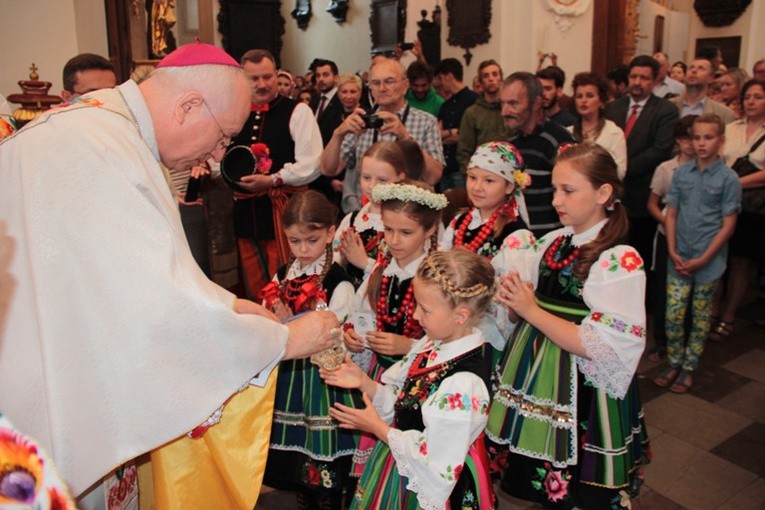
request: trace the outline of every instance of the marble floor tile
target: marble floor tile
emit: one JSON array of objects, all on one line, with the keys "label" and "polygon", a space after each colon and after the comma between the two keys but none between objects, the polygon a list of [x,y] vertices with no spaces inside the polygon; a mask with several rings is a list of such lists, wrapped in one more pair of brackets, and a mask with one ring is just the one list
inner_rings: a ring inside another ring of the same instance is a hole
[{"label": "marble floor tile", "polygon": [[724,368],[760,382],[765,383],[765,351],[760,349],[753,349],[746,353],[725,364]]},{"label": "marble floor tile", "polygon": [[762,510],[765,505],[765,479],[759,478],[742,489],[721,505],[717,510]]},{"label": "marble floor tile", "polygon": [[656,438],[651,438],[651,448],[653,456],[651,463],[645,467],[644,473],[645,477],[645,485],[655,491],[665,495],[679,482],[683,475],[697,458],[704,453],[701,449],[672,435],[665,433]]},{"label": "marble floor tile", "polygon": [[644,405],[646,420],[666,433],[680,438],[689,443],[707,451],[730,437],[752,423],[752,419],[721,408],[711,403],[689,394],[681,395],[667,393]]},{"label": "marble floor tile", "polygon": [[745,487],[757,479],[756,475],[728,461],[707,452],[699,452],[692,460],[675,484],[663,495],[676,503],[693,510],[710,510],[715,509],[730,499]]},{"label": "marble floor tile", "polygon": [[752,381],[747,384],[737,389],[725,397],[717,401],[716,404],[721,407],[741,415],[746,416],[760,423],[765,423],[765,384],[757,381]]},{"label": "marble floor tile", "polygon": [[711,452],[761,477],[765,477],[765,424],[755,422],[712,449]]},{"label": "marble floor tile", "polygon": [[751,379],[740,374],[732,372],[720,365],[708,361],[703,363],[699,370],[694,372],[694,377],[693,386],[690,391],[691,394],[709,402],[716,402],[738,389],[749,383]]},{"label": "marble floor tile", "polygon": [[648,487],[643,486],[639,496],[631,501],[632,510],[686,510],[685,508],[664,496],[660,493]]}]

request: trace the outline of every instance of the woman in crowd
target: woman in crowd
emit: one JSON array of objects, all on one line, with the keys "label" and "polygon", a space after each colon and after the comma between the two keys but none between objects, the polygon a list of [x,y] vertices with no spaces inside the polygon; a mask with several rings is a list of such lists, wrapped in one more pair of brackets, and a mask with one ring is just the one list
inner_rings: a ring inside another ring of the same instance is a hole
[{"label": "woman in crowd", "polygon": [[577,113],[579,118],[576,123],[568,128],[578,141],[601,146],[609,152],[617,164],[617,171],[619,178],[623,179],[626,173],[627,159],[627,151],[624,133],[614,122],[604,118],[603,113],[605,104],[608,100],[608,85],[597,75],[590,73],[579,73],[574,78],[572,85],[574,92],[574,100]]},{"label": "woman in crowd", "polygon": [[360,77],[354,74],[343,74],[338,77],[337,84],[337,94],[344,111],[343,118],[352,113],[355,109],[359,107],[362,91],[362,82]]},{"label": "woman in crowd", "polygon": [[295,93],[294,82],[292,76],[290,73],[284,70],[279,70],[277,73],[277,85],[279,94],[285,97],[294,98],[294,91]]},{"label": "woman in crowd", "polygon": [[726,126],[723,156],[727,165],[740,172],[736,161],[746,156],[757,171],[740,178],[741,185],[744,191],[741,212],[739,216],[735,231],[730,241],[730,254],[726,296],[722,309],[718,312],[720,320],[712,329],[710,339],[716,341],[727,339],[733,333],[736,312],[742,301],[749,283],[753,277],[754,269],[765,260],[765,209],[754,200],[756,195],[765,196],[765,140],[765,81],[749,80],[742,88],[741,101],[744,117],[731,123]]},{"label": "woman in crowd", "polygon": [[731,109],[735,114],[737,119],[743,118],[743,110],[741,100],[741,91],[744,84],[749,78],[748,72],[740,68],[732,68],[723,74],[717,81],[720,87],[723,103]]},{"label": "woman in crowd", "polygon": [[672,66],[670,72],[670,77],[681,83],[685,83],[685,75],[687,71],[687,65],[681,61],[676,61]]}]

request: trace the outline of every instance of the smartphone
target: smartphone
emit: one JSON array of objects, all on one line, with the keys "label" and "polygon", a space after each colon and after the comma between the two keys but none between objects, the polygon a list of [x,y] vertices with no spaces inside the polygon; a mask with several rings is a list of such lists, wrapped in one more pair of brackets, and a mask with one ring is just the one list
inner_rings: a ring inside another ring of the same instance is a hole
[{"label": "smartphone", "polygon": [[405,42],[401,43],[401,49],[404,51],[412,50],[414,47],[414,43],[410,43]]}]

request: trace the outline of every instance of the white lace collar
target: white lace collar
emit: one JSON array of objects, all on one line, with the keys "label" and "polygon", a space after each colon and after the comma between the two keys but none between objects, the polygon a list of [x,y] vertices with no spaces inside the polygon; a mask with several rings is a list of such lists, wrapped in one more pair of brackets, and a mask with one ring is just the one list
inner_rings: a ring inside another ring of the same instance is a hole
[{"label": "white lace collar", "polygon": [[390,262],[383,272],[383,276],[397,277],[400,281],[414,277],[417,269],[427,255],[427,251],[419,257],[410,262],[403,269],[399,266],[395,258],[391,258]]},{"label": "white lace collar", "polygon": [[608,219],[607,218],[602,220],[585,231],[577,234],[573,232],[572,227],[564,227],[562,230],[561,235],[572,235],[572,245],[577,246],[581,246],[595,239],[603,227],[607,223]]},{"label": "white lace collar", "polygon": [[370,212],[371,204],[368,203],[361,208],[355,218],[352,225],[356,230],[358,232],[362,232],[366,230],[373,229],[379,232],[383,231],[383,225],[380,212]]},{"label": "white lace collar", "polygon": [[325,263],[325,256],[323,253],[319,258],[303,267],[302,268],[300,263],[297,259],[291,264],[285,277],[286,280],[291,280],[304,275],[320,275],[324,269]]},{"label": "white lace collar", "polygon": [[449,342],[445,342],[429,339],[425,342],[419,352],[423,352],[432,348],[435,356],[431,355],[427,365],[430,366],[450,360],[464,353],[483,345],[484,339],[482,332],[474,327],[471,333],[461,338]]}]

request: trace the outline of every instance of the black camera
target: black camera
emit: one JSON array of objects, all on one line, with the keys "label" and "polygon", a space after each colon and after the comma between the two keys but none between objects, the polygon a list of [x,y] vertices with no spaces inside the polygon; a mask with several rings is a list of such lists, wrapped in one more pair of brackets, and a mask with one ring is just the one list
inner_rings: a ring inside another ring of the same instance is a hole
[{"label": "black camera", "polygon": [[384,119],[380,118],[375,114],[365,114],[360,116],[364,122],[366,129],[377,129],[381,128],[384,124]]},{"label": "black camera", "polygon": [[400,44],[401,49],[404,51],[412,50],[414,47],[414,43],[410,42],[404,42]]}]

